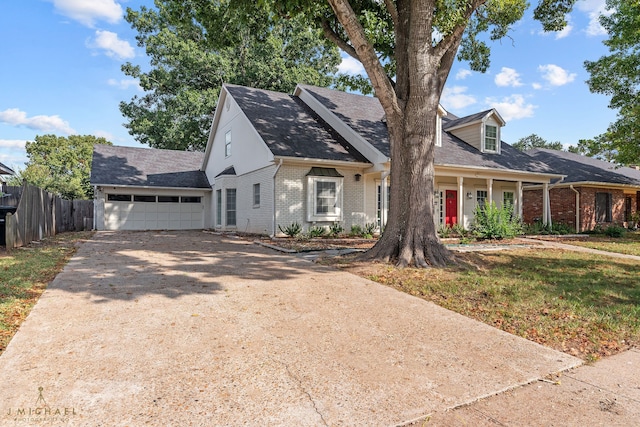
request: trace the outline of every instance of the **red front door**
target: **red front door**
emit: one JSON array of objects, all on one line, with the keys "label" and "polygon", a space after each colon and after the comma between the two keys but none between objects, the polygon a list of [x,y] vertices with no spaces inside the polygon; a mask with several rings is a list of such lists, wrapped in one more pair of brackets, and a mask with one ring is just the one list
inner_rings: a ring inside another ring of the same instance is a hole
[{"label": "red front door", "polygon": [[445,195],[445,225],[451,227],[457,223],[457,191],[453,190],[446,190]]}]

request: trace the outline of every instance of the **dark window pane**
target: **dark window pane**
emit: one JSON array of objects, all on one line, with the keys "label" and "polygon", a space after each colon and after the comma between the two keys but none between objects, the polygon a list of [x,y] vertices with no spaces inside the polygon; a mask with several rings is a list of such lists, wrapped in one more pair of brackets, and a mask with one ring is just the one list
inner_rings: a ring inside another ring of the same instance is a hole
[{"label": "dark window pane", "polygon": [[135,195],[134,198],[134,202],[150,202],[155,203],[156,201],[156,196],[149,196],[139,195]]},{"label": "dark window pane", "polygon": [[161,203],[179,203],[179,196],[158,196],[158,202]]},{"label": "dark window pane", "polygon": [[182,199],[182,203],[200,203],[201,201],[201,197],[193,197],[195,196],[187,197],[183,196]]},{"label": "dark window pane", "polygon": [[119,194],[108,194],[107,196],[107,200],[110,201],[126,201],[130,202],[132,197],[131,195]]}]

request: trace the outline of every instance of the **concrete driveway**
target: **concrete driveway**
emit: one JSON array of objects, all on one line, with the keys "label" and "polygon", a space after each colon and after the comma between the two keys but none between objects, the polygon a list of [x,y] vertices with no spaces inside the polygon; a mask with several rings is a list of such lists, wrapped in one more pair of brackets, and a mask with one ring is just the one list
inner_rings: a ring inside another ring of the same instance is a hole
[{"label": "concrete driveway", "polygon": [[47,289],[0,359],[0,425],[129,426],[237,426],[400,425],[581,364],[580,360],[508,334],[422,300],[350,274],[323,267],[240,240],[194,231],[182,232],[102,232],[81,246],[73,259]]}]

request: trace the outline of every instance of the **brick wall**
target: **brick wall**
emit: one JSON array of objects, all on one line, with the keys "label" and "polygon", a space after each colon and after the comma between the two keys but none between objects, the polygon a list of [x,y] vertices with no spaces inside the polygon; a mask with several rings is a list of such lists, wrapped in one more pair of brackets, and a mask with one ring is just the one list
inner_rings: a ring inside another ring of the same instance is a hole
[{"label": "brick wall", "polygon": [[[614,224],[627,225],[625,221],[625,197],[632,197],[632,213],[638,211],[638,193],[632,194],[624,194],[623,190],[588,187],[575,187],[580,193],[580,231],[591,230],[597,225],[596,216],[596,193],[601,192],[612,193],[612,221],[598,224],[605,227]],[[552,222],[565,224],[575,228],[575,207],[576,193],[569,188],[551,188],[550,193],[550,206],[552,217]],[[523,191],[524,202],[523,219],[525,223],[532,223],[542,218],[543,212],[542,188],[537,190],[527,190]]]}]

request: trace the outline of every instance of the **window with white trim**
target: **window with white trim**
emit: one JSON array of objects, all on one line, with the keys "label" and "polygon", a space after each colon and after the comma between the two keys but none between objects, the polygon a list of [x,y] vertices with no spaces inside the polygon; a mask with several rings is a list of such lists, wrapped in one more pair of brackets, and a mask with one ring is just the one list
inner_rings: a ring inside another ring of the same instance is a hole
[{"label": "window with white trim", "polygon": [[260,185],[260,183],[253,184],[253,207],[259,207],[260,205]]},{"label": "window with white trim", "polygon": [[233,189],[226,189],[226,207],[225,211],[226,215],[226,226],[236,226],[236,188]]},{"label": "window with white trim", "polygon": [[484,151],[497,152],[498,130],[497,126],[491,125],[485,125],[485,136]]},{"label": "window with white trim", "polygon": [[514,206],[515,195],[514,192],[508,191],[504,191],[503,194],[503,206],[507,206],[508,205],[512,207]]},{"label": "window with white trim", "polygon": [[484,209],[488,196],[488,192],[485,190],[477,190],[476,193],[476,205],[481,208],[479,209]]},{"label": "window with white trim", "polygon": [[226,132],[225,137],[225,157],[229,157],[231,154],[231,130],[230,130]]},{"label": "window with white trim", "polygon": [[342,191],[343,177],[326,177],[308,176],[308,221],[342,221]]}]

